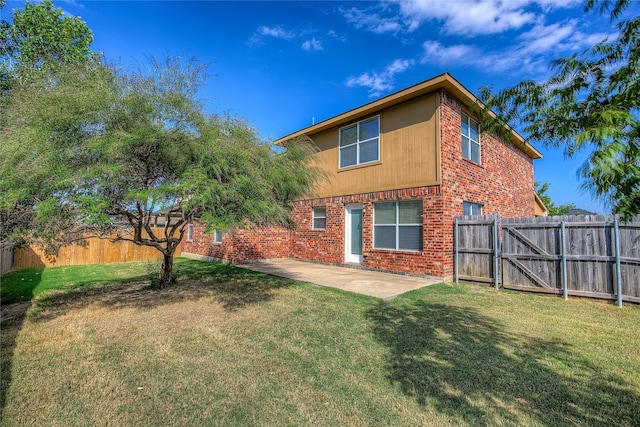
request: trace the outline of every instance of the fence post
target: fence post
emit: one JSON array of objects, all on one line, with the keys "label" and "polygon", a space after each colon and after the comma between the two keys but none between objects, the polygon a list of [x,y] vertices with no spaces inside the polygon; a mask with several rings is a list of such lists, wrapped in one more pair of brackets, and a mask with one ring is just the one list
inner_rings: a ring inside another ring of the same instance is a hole
[{"label": "fence post", "polygon": [[617,303],[618,307],[622,307],[622,290],[621,267],[620,247],[619,240],[619,225],[617,217],[614,221],[614,237],[615,253],[616,273],[617,295]]},{"label": "fence post", "polygon": [[567,267],[566,246],[565,222],[563,220],[560,225],[561,225],[561,259],[562,280],[563,294],[564,299],[567,300],[568,298]]},{"label": "fence post", "polygon": [[455,219],[455,225],[454,238],[455,240],[454,245],[455,249],[454,256],[454,279],[455,283],[458,283],[459,279],[458,264],[459,263],[458,256],[459,258],[458,247],[459,231],[458,229],[459,225],[459,221],[457,217]]},{"label": "fence post", "polygon": [[498,276],[499,262],[498,255],[499,257],[498,242],[498,218],[497,215],[494,219],[493,230],[493,235],[494,239],[493,243],[494,249],[494,282],[496,290],[500,289],[499,288],[499,280]]}]

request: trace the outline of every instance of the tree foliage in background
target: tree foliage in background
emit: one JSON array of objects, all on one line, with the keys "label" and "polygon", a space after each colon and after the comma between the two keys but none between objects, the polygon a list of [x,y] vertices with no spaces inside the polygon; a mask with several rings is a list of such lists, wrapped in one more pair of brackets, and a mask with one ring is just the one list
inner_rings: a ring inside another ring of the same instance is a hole
[{"label": "tree foliage in background", "polygon": [[[0,126],[5,137],[9,117],[18,118],[23,106],[34,100],[38,91],[47,92],[57,84],[58,102],[52,93],[48,94],[48,108],[53,111],[49,116],[61,122],[75,116],[75,112],[80,105],[90,108],[101,108],[94,105],[98,100],[94,98],[98,93],[96,87],[90,90],[88,86],[99,81],[91,78],[74,80],[73,67],[78,67],[78,74],[88,74],[105,73],[98,61],[100,55],[89,48],[94,37],[85,23],[76,17],[64,16],[62,10],[55,7],[50,0],[39,3],[26,3],[24,9],[13,12],[12,21],[0,20],[0,109]],[[29,176],[23,175],[20,181],[13,182],[10,190],[3,188],[6,193],[0,206],[0,241],[13,240],[22,233],[35,218],[33,206],[36,201],[41,199],[56,185],[44,171]],[[12,168],[13,156],[0,157],[3,170]],[[21,135],[26,146],[38,135],[32,132],[27,135]],[[13,145],[3,138],[2,144],[6,151]],[[26,162],[31,154],[26,152],[22,161]],[[0,10],[4,11],[5,2],[0,0]],[[4,182],[19,178],[6,176]],[[78,123],[72,123],[69,127],[78,129]],[[59,96],[64,91],[68,91],[66,97]],[[59,68],[63,66],[67,69],[63,72]]]},{"label": "tree foliage in background", "polygon": [[616,39],[602,41],[583,53],[554,60],[554,75],[547,82],[524,81],[513,87],[495,94],[486,88],[481,91],[483,103],[497,113],[498,118],[484,116],[485,129],[504,135],[504,122],[522,128],[528,138],[553,147],[563,147],[568,158],[580,151],[589,151],[589,156],[579,170],[583,188],[612,207],[613,212],[621,214],[626,218],[640,214],[640,66],[640,18],[636,16],[624,17],[630,3],[628,0],[606,1],[589,0],[586,6],[588,10],[597,8],[600,13],[610,12],[612,20],[617,23],[619,34]]},{"label": "tree foliage in background", "polygon": [[[12,23],[5,21],[0,22],[0,57],[2,61],[0,65],[0,93],[4,94],[14,86],[35,78],[42,78],[42,74],[47,72],[61,64],[77,63],[85,63],[98,58],[98,54],[89,49],[93,40],[92,33],[86,24],[78,17],[64,16],[62,10],[55,7],[51,0],[45,0],[41,3],[26,2],[24,9],[16,11],[13,15]],[[0,8],[5,6],[1,3]]]},{"label": "tree foliage in background", "polygon": [[550,184],[547,182],[535,182],[534,188],[536,192],[547,208],[550,216],[560,216],[567,215],[572,209],[576,208],[576,205],[572,203],[565,203],[557,206],[551,199],[551,197],[547,194]]}]

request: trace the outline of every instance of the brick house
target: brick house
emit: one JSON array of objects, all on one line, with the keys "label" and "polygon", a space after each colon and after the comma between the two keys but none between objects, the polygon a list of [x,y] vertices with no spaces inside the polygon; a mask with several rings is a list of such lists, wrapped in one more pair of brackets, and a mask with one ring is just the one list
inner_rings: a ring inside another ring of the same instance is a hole
[{"label": "brick house", "polygon": [[295,227],[291,230],[278,228],[245,230],[205,235],[197,222],[190,226],[189,238],[183,243],[183,252],[208,256],[234,263],[257,259],[289,257],[318,262],[359,266],[363,268],[450,278],[453,273],[454,241],[453,232],[454,216],[466,214],[498,214],[511,217],[534,216],[540,206],[534,192],[533,161],[542,155],[514,131],[511,144],[480,131],[470,109],[478,99],[450,75],[446,73],[288,135],[274,142],[281,145],[290,139],[302,135],[310,137],[318,147],[317,163],[327,173],[327,179],[316,188],[314,198],[296,202],[292,212]]}]

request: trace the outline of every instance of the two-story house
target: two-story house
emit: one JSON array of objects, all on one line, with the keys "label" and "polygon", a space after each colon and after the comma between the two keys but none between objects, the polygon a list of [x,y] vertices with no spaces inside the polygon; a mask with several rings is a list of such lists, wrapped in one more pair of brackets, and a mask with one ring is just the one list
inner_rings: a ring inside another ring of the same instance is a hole
[{"label": "two-story house", "polygon": [[203,235],[197,222],[193,227],[192,240],[184,243],[183,252],[192,252],[234,262],[263,258],[288,257],[333,264],[349,264],[365,268],[417,274],[426,274],[446,278],[452,276],[454,265],[454,216],[466,214],[498,214],[511,217],[534,216],[537,202],[534,189],[533,160],[541,158],[541,154],[514,131],[510,144],[482,131],[470,108],[478,99],[450,75],[446,73],[300,130],[274,142],[281,145],[302,134],[312,139],[320,150],[316,155],[318,164],[326,173],[327,179],[318,185],[313,198],[296,202],[292,213],[295,226],[293,230],[273,229],[238,230],[219,236]]}]

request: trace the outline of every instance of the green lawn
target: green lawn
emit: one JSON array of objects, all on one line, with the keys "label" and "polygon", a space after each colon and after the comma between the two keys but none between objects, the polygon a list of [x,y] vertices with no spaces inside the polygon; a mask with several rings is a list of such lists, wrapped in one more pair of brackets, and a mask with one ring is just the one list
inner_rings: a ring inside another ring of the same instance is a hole
[{"label": "green lawn", "polygon": [[154,261],[81,266],[67,266],[48,268],[28,268],[9,272],[2,277],[0,284],[0,300],[3,305],[31,300],[35,297],[49,292],[53,290],[83,288],[117,282],[124,283],[148,279],[153,272],[159,272],[159,263]]},{"label": "green lawn", "polygon": [[175,263],[179,284],[162,290],[149,289],[148,268],[144,263],[54,268],[16,272],[2,278],[3,303],[8,294],[14,301],[34,299],[26,314],[2,323],[2,426],[131,425],[266,425],[387,426],[446,425],[635,426],[640,418],[640,307],[629,306],[619,309],[611,304],[575,299],[569,300],[468,285],[434,285],[385,303],[372,298],[294,282],[228,266],[181,259]]}]

